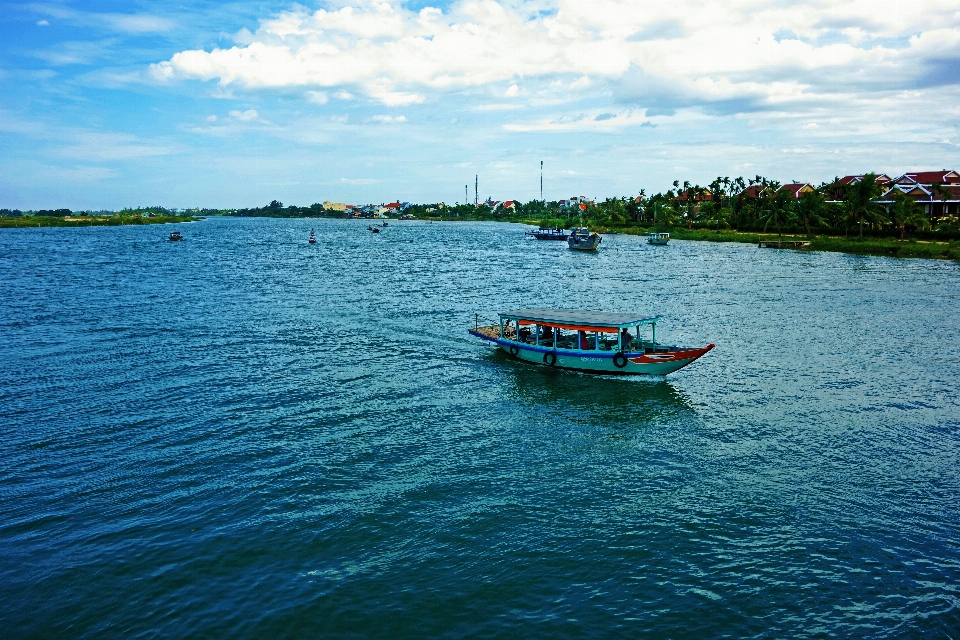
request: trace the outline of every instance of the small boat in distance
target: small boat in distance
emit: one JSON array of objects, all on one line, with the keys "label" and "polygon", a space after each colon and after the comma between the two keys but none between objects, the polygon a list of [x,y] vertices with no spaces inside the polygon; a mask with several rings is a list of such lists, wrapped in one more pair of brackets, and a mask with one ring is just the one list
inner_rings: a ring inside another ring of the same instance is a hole
[{"label": "small boat in distance", "polygon": [[309,244],[315,244],[316,242],[315,234],[313,229],[311,229],[310,235],[308,241]]},{"label": "small boat in distance", "polygon": [[596,251],[603,238],[596,233],[591,233],[587,227],[575,227],[571,232],[567,239],[569,249],[585,251]]},{"label": "small boat in distance", "polygon": [[649,233],[647,236],[647,240],[648,244],[657,245],[667,245],[670,239],[670,234],[663,232],[657,232],[653,233]]},{"label": "small boat in distance", "polygon": [[[517,359],[546,366],[603,374],[667,375],[688,365],[714,348],[712,343],[700,348],[693,348],[663,345],[656,340],[656,324],[661,319],[634,314],[554,309],[519,309],[499,313],[499,322],[484,326],[479,324],[480,316],[476,316],[474,329],[468,330],[471,335],[491,342]],[[646,325],[653,329],[649,339],[641,338],[640,331]]]},{"label": "small boat in distance", "polygon": [[170,241],[179,241],[183,239],[182,236],[181,232],[177,231],[174,231],[170,233],[169,238]]},{"label": "small boat in distance", "polygon": [[372,229],[372,233],[377,234],[381,233],[380,232],[380,229],[376,227],[373,227]]},{"label": "small boat in distance", "polygon": [[567,240],[570,234],[562,228],[547,228],[541,227],[535,231],[529,231],[525,233],[526,236],[534,238],[538,240]]}]

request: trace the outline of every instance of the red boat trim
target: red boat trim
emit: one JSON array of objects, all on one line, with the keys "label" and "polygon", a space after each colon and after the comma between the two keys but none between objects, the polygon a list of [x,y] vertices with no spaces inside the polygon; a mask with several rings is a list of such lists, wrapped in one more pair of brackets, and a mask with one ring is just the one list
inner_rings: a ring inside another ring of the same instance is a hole
[{"label": "red boat trim", "polygon": [[636,364],[645,364],[671,362],[689,359],[692,361],[700,357],[714,348],[715,344],[711,343],[704,348],[665,353],[660,353],[644,354],[639,357],[633,357],[627,358],[632,362]]}]

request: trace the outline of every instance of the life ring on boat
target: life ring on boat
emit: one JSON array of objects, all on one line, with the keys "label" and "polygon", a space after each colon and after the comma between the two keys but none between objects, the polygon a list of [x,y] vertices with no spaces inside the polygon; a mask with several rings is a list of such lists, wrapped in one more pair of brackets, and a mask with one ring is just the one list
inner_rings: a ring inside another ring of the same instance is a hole
[{"label": "life ring on boat", "polygon": [[625,367],[628,361],[626,357],[623,352],[617,352],[613,358],[613,362],[614,366],[621,369]]},{"label": "life ring on boat", "polygon": [[509,352],[511,356],[517,356],[519,351],[518,347],[514,346],[516,345],[511,345],[509,348]]},{"label": "life ring on boat", "polygon": [[555,352],[546,352],[543,357],[543,364],[550,366],[554,366],[556,363],[557,357]]}]

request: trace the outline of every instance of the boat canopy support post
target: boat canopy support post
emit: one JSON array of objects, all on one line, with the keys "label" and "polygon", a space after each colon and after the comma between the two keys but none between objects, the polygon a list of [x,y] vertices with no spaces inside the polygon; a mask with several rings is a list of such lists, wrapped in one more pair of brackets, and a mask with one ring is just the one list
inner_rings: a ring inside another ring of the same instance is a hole
[{"label": "boat canopy support post", "polygon": [[653,339],[652,337],[654,352],[656,349],[656,324],[654,321],[653,323],[651,323],[652,329],[652,333]]},{"label": "boat canopy support post", "polygon": [[500,334],[499,336],[502,340],[505,336],[504,331],[504,321],[502,317],[500,319]]}]

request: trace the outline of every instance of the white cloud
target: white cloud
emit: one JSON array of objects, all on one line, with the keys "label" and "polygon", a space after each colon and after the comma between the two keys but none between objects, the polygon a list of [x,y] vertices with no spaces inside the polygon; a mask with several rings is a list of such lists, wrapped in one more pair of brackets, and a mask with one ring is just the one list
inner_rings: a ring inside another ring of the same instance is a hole
[{"label": "white cloud", "polygon": [[517,80],[542,81],[541,99],[567,94],[567,98],[613,94],[617,101],[665,113],[696,106],[735,111],[806,109],[819,105],[841,110],[856,100],[919,86],[960,83],[960,14],[952,0],[915,0],[909,12],[898,12],[896,20],[879,19],[885,5],[874,0],[857,0],[831,5],[815,0],[785,4],[751,0],[710,1],[684,0],[668,3],[642,3],[636,0],[565,0],[518,2],[507,0],[460,0],[445,13],[433,7],[414,12],[396,3],[358,0],[338,8],[309,11],[301,7],[264,19],[255,33],[241,32],[237,47],[182,51],[151,67],[153,77],[162,81],[189,79],[216,80],[222,86],[253,88],[313,87],[330,90],[335,98],[356,92],[390,107],[423,103],[429,98],[495,83],[510,82],[505,97],[521,96]]},{"label": "white cloud", "polygon": [[314,104],[321,105],[325,105],[330,100],[326,93],[318,91],[307,91],[306,96],[308,101]]},{"label": "white cloud", "polygon": [[49,26],[50,24],[48,20],[43,19],[36,22],[37,26]]},{"label": "white cloud", "polygon": [[573,117],[564,117],[527,123],[511,123],[503,125],[504,130],[516,132],[552,132],[616,130],[628,126],[640,125],[650,121],[643,113],[624,112],[619,114],[603,113],[592,115],[580,115]]},{"label": "white cloud", "polygon": [[374,115],[371,120],[382,123],[399,123],[406,122],[406,117],[401,115],[400,116],[378,115]]},{"label": "white cloud", "polygon": [[[165,17],[148,14],[102,13],[75,10],[61,5],[36,3],[27,5],[28,9],[75,25],[133,33],[164,32],[174,30],[177,26],[176,21]],[[46,19],[37,21],[37,25],[46,26],[50,23]]]},{"label": "white cloud", "polygon": [[237,110],[233,110],[229,112],[230,116],[238,120],[245,122],[256,120],[258,117],[258,111],[251,109],[243,111]]}]

